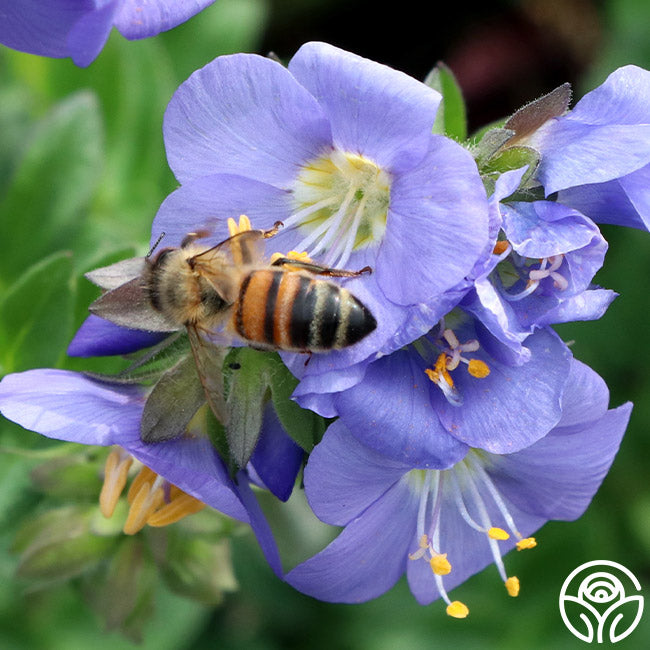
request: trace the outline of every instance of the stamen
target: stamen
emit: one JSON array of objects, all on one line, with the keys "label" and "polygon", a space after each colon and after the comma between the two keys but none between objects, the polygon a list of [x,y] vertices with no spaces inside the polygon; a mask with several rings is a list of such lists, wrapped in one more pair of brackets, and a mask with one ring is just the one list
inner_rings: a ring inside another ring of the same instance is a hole
[{"label": "stamen", "polygon": [[239,224],[237,224],[233,218],[228,218],[227,223],[229,233],[230,237],[231,237],[242,232],[248,231],[252,229],[250,220],[246,215],[242,214],[239,218]]},{"label": "stamen", "polygon": [[129,504],[132,504],[141,488],[146,483],[152,484],[158,476],[155,472],[146,466],[142,465],[140,471],[133,480],[127,493],[127,500]]},{"label": "stamen", "polygon": [[468,371],[470,375],[476,378],[483,378],[487,377],[490,373],[490,369],[488,365],[483,361],[478,359],[470,359],[468,363]]},{"label": "stamen", "polygon": [[451,617],[458,618],[466,618],[469,613],[469,609],[465,604],[460,601],[454,601],[449,603],[446,609],[446,613]]},{"label": "stamen", "polygon": [[511,576],[504,583],[506,587],[508,594],[512,597],[516,597],[519,595],[520,587],[519,579],[515,576]]},{"label": "stamen", "polygon": [[528,538],[523,538],[517,542],[516,547],[518,551],[534,548],[537,544],[536,540],[533,536]]},{"label": "stamen", "polygon": [[491,527],[487,532],[488,536],[492,539],[503,541],[507,540],[511,537],[506,531],[501,528],[495,527]]},{"label": "stamen", "polygon": [[165,496],[163,487],[164,479],[156,474],[153,483],[145,482],[141,485],[138,491],[135,495],[131,504],[123,530],[125,534],[132,535],[138,532],[145,526],[150,515],[164,503]]},{"label": "stamen", "polygon": [[104,474],[104,482],[102,486],[99,498],[100,510],[105,518],[109,518],[113,515],[115,508],[126,483],[129,469],[133,463],[133,458],[120,448],[115,448],[109,454],[106,460]]},{"label": "stamen", "polygon": [[446,553],[442,554],[433,554],[429,561],[432,570],[434,574],[439,576],[446,575],[450,573],[452,569],[451,563],[447,560],[447,554]]},{"label": "stamen", "polygon": [[178,521],[188,515],[198,512],[204,508],[205,504],[197,499],[186,493],[181,492],[178,496],[176,496],[168,503],[162,506],[149,516],[146,522],[149,525],[155,527],[162,527]]},{"label": "stamen", "polygon": [[501,240],[496,242],[493,250],[493,254],[500,256],[501,255],[510,249],[510,243],[506,240]]}]

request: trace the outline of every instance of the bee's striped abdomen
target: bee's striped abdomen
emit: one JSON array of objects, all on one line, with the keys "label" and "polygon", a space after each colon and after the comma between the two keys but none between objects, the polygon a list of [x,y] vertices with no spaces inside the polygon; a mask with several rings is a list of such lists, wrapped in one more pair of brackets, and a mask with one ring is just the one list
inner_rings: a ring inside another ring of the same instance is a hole
[{"label": "bee's striped abdomen", "polygon": [[334,284],[305,274],[277,269],[262,269],[250,273],[243,281],[233,315],[233,327],[242,338],[262,346],[286,350],[319,351],[342,348],[355,343],[375,329],[376,321],[364,305],[345,289]]}]

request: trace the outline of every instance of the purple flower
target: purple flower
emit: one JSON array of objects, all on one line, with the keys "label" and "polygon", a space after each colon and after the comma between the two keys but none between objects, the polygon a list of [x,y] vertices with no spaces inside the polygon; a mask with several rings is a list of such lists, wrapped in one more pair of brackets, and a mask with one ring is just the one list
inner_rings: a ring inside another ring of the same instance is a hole
[{"label": "purple flower", "polygon": [[561,415],[561,396],[565,388],[571,356],[567,347],[551,329],[540,329],[528,337],[523,348],[528,355],[525,360],[515,355],[512,350],[493,337],[479,322],[456,309],[439,325],[413,343],[369,363],[345,383],[342,379],[330,389],[303,380],[294,393],[294,397],[303,407],[308,406],[326,417],[339,416],[354,437],[366,446],[398,461],[420,467],[444,469],[463,458],[471,446],[495,453],[509,453],[528,446],[543,436],[558,423]]},{"label": "purple flower", "polygon": [[523,346],[525,340],[535,329],[562,322],[599,319],[615,296],[614,292],[591,286],[592,279],[603,263],[608,245],[595,223],[574,209],[553,201],[507,201],[517,188],[525,169],[505,172],[497,181],[494,193],[490,198],[491,231],[501,233],[495,247],[473,272],[475,286],[461,301],[462,307],[480,320],[491,333],[523,359],[529,355]]},{"label": "purple flower", "polygon": [[647,189],[650,178],[650,72],[629,64],[613,72],[603,84],[587,94],[565,115],[549,120],[530,139],[528,144],[541,152],[541,160],[537,175],[547,195],[558,192],[558,202],[577,209],[597,222],[629,226],[644,229],[650,229],[650,194]]},{"label": "purple flower", "polygon": [[357,363],[389,345],[396,331],[416,316],[422,323],[416,335],[430,328],[437,318],[424,322],[432,310],[414,311],[442,298],[466,276],[488,242],[486,194],[471,155],[455,141],[430,133],[441,98],[438,93],[404,74],[323,43],[307,43],[295,54],[287,69],[270,59],[246,53],[220,57],[195,73],[177,90],[165,114],[164,134],[169,164],[182,186],[164,201],[153,224],[154,241],[163,230],[170,245],[178,244],[186,233],[207,226],[213,228],[215,242],[226,237],[226,218],[245,213],[256,228],[270,228],[276,220],[285,223],[279,234],[267,243],[267,252],[306,251],[320,264],[357,269],[370,265],[374,273],[345,283],[374,313],[379,325],[371,335],[351,348],[311,359],[307,374],[318,374]]},{"label": "purple flower", "polygon": [[[278,575],[282,574],[278,553],[267,523],[249,487],[249,477],[246,472],[239,471],[236,482],[231,479],[223,462],[208,439],[199,429],[190,431],[190,435],[175,440],[153,444],[143,443],[140,438],[140,426],[146,395],[143,386],[100,382],[75,372],[51,369],[39,369],[5,376],[0,383],[0,410],[4,416],[26,428],[51,438],[91,445],[118,446],[168,482],[198,500],[229,516],[251,525],[272,568]],[[285,500],[289,495],[302,459],[302,453],[281,428],[274,413],[266,412],[263,437],[269,436],[255,456],[251,470],[255,481],[268,487]]]},{"label": "purple flower", "polygon": [[322,442],[314,449],[304,473],[307,498],[317,516],[327,523],[344,527],[342,532],[328,547],[287,574],[287,581],[301,591],[322,600],[351,603],[365,601],[383,594],[406,572],[410,589],[420,604],[427,604],[442,597],[451,616],[467,616],[467,606],[449,599],[448,592],[490,563],[494,563],[510,595],[518,595],[519,579],[507,575],[502,556],[516,546],[520,550],[533,547],[536,542],[529,536],[550,519],[574,520],[583,513],[606,474],[617,451],[630,414],[631,403],[608,411],[608,390],[601,378],[586,366],[574,360],[562,401],[562,416],[554,429],[531,446],[511,454],[496,454],[470,449],[447,471],[424,470],[418,465],[390,459],[360,443],[340,420],[330,426]]},{"label": "purple flower", "polygon": [[170,29],[184,22],[214,2],[214,0],[22,0],[0,0],[0,43],[17,50],[43,56],[58,58],[71,57],[77,66],[86,67],[96,58],[106,42],[112,28],[116,27],[123,36],[130,40],[146,38]]}]

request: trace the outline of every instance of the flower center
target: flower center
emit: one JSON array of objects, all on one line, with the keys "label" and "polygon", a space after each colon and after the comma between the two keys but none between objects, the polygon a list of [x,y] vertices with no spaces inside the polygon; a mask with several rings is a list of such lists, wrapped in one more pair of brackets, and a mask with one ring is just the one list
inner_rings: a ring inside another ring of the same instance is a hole
[{"label": "flower center", "polygon": [[461,343],[452,329],[443,327],[445,323],[441,321],[440,329],[441,333],[433,342],[426,337],[420,339],[413,344],[420,355],[428,361],[433,357],[435,361],[431,362],[432,368],[426,368],[424,372],[430,380],[439,387],[448,401],[453,405],[460,406],[463,400],[455,387],[451,372],[457,369],[461,363],[466,365],[468,373],[473,377],[479,379],[487,377],[490,373],[490,367],[484,361],[467,355],[479,350],[480,346],[478,341],[474,339]]},{"label": "flower center", "polygon": [[328,154],[311,161],[302,167],[293,185],[294,212],[284,223],[285,227],[299,228],[304,237],[295,249],[308,251],[311,256],[320,256],[329,267],[344,267],[353,251],[379,244],[385,232],[390,195],[390,176],[372,161],[360,155],[333,150]]},{"label": "flower center", "polygon": [[[459,517],[466,525],[483,536],[490,549],[495,564],[510,596],[517,596],[519,592],[519,581],[516,576],[507,576],[498,542],[508,540],[512,534],[517,539],[516,548],[522,550],[535,547],[535,538],[524,538],[518,530],[506,503],[486,471],[478,451],[470,451],[464,460],[448,470],[413,470],[407,475],[411,485],[420,495],[417,525],[417,549],[408,555],[410,560],[426,560],[432,572],[438,592],[447,605],[447,615],[458,618],[465,618],[470,610],[460,601],[451,601],[444,585],[443,577],[453,572],[453,564],[458,555],[472,546],[466,541],[457,548],[452,547],[455,540],[448,537],[446,542],[450,549],[441,549],[441,515],[443,507],[456,509]],[[510,532],[493,525],[491,512],[497,514]]]}]

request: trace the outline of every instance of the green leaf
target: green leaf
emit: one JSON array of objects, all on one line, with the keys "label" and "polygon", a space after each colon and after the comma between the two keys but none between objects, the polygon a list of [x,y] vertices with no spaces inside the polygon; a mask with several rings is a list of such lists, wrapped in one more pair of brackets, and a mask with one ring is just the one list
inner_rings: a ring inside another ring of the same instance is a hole
[{"label": "green leaf", "polygon": [[459,85],[452,71],[444,63],[439,62],[426,77],[424,83],[442,94],[442,101],[434,123],[433,132],[443,134],[462,142],[467,138],[467,120],[465,102]]},{"label": "green leaf", "polygon": [[18,276],[25,266],[25,259],[38,259],[54,250],[74,247],[79,238],[89,203],[99,178],[103,155],[103,128],[96,99],[90,92],[82,91],[61,102],[34,127],[6,194],[0,204],[0,241],[6,242],[0,261],[0,276],[5,282]]},{"label": "green leaf", "polygon": [[482,172],[497,172],[502,173],[510,170],[519,169],[525,166],[528,167],[521,182],[521,186],[525,186],[528,180],[532,178],[539,164],[540,158],[540,154],[535,150],[529,147],[521,146],[513,146],[500,151],[486,162],[486,163],[481,169]]},{"label": "green leaf", "polygon": [[56,366],[70,338],[72,326],[72,311],[73,297],[71,293],[72,262],[69,254],[61,251],[31,267],[8,291],[0,301],[0,374],[36,367]]}]

